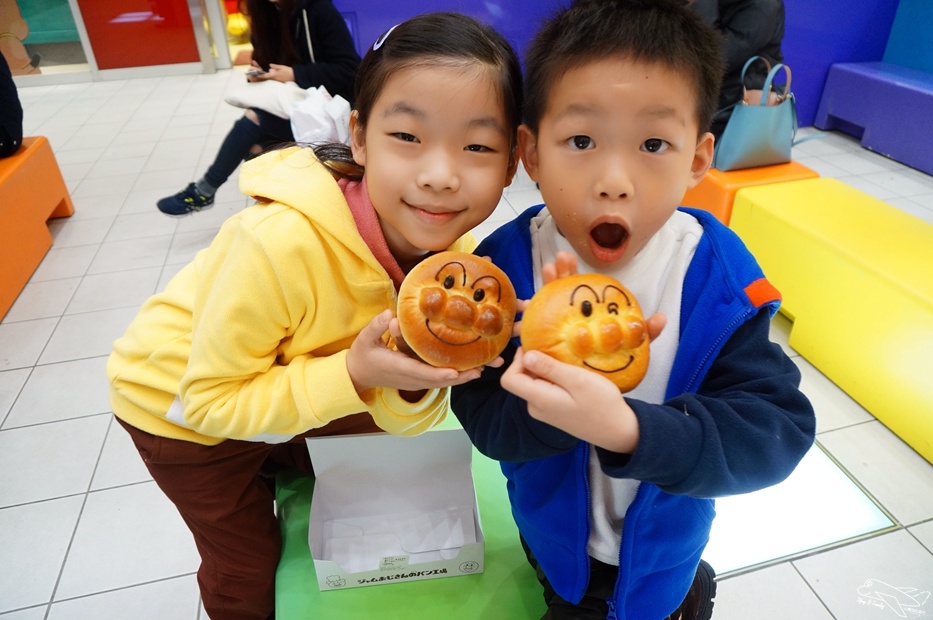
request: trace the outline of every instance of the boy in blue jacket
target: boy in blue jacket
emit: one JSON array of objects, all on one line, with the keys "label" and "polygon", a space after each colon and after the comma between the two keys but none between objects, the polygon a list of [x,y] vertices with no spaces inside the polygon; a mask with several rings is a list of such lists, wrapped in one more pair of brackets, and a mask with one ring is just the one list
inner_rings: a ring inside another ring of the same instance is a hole
[{"label": "boy in blue jacket", "polygon": [[543,283],[576,270],[611,274],[634,293],[650,323],[651,361],[644,381],[624,396],[604,377],[510,343],[503,368],[488,368],[480,379],[453,389],[452,409],[481,453],[502,462],[513,513],[529,558],[544,586],[549,618],[615,618],[641,620],[710,618],[714,586],[711,569],[700,561],[714,516],[713,497],[750,492],[779,482],[789,475],[814,441],[815,419],[811,405],[799,389],[800,372],[779,346],[769,341],[769,323],[781,300],[741,241],[706,212],[677,208],[686,190],[700,181],[711,163],[714,139],[707,130],[715,110],[722,72],[721,44],[717,35],[678,0],[581,0],[556,14],[536,36],[526,57],[524,125],[519,129],[519,148],[526,171],[539,185],[544,202],[493,233],[476,250],[507,271],[521,299],[528,299]]}]

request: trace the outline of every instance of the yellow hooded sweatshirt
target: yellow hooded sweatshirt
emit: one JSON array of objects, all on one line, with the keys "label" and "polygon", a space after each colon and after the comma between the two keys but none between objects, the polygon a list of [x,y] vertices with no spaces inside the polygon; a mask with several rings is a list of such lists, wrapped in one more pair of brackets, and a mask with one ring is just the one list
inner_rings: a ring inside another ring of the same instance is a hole
[{"label": "yellow hooded sweatshirt", "polygon": [[[294,147],[269,153],[242,164],[240,188],[245,194],[270,201],[249,207],[226,221],[209,247],[203,250],[169,282],[164,291],[146,301],[124,335],[116,341],[107,365],[112,410],[124,422],[155,435],[215,446],[226,438],[277,443],[356,412],[369,411],[378,427],[397,435],[418,435],[444,419],[448,411],[449,389],[430,389],[419,403],[407,403],[395,389],[377,388],[358,396],[345,366],[349,346],[364,327],[383,310],[396,307],[396,287],[361,237],[341,188],[308,148]],[[468,233],[450,248],[469,252],[475,243]]]}]

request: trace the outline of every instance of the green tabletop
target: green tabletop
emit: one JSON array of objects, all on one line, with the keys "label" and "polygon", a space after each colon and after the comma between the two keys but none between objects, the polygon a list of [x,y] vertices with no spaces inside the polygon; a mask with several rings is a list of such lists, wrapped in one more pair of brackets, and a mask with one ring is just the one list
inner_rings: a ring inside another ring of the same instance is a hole
[{"label": "green tabletop", "polygon": [[331,620],[363,620],[403,618],[407,620],[474,620],[484,618],[500,618],[512,620],[539,619],[545,610],[541,588],[525,558],[511,514],[503,476],[497,463],[479,454],[474,448],[472,467],[485,543],[485,572],[481,574],[396,583],[320,592],[308,544],[308,526],[313,480],[295,475],[281,474],[278,480],[277,503],[283,535],[283,552],[276,576],[276,616],[278,620],[326,619]]}]

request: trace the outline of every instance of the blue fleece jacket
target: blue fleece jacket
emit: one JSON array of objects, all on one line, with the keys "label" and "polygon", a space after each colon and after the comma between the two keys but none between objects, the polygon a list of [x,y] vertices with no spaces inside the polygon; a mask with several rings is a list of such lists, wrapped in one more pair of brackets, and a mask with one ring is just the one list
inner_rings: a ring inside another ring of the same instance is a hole
[{"label": "blue fleece jacket", "polygon": [[[813,443],[816,422],[810,403],[799,390],[800,372],[779,346],[769,341],[769,320],[779,306],[779,293],[767,282],[753,257],[736,235],[704,211],[687,210],[705,229],[683,282],[679,343],[663,405],[627,398],[640,424],[639,446],[633,454],[617,454],[598,448],[596,452],[606,475],[642,482],[625,516],[619,560],[619,575],[610,605],[610,618],[645,620],[665,618],[680,605],[691,584],[715,515],[712,497],[749,492],[775,484],[787,477]],[[587,553],[590,501],[588,477],[589,444],[528,416],[526,402],[502,389],[498,379],[513,357],[517,341],[513,339],[503,356],[507,363],[500,369],[488,368],[479,380],[452,389],[452,409],[479,450],[488,457],[501,461],[516,525],[557,593],[567,601],[579,602],[587,589],[590,563]],[[488,256],[510,276],[519,298],[529,299],[534,291],[529,220],[543,207],[537,205],[496,231],[477,248],[476,254]]]}]

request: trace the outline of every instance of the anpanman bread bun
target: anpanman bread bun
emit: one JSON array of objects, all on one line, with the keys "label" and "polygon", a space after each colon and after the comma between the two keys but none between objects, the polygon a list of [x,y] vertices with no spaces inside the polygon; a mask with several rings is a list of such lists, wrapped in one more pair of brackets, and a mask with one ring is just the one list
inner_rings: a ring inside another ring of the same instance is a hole
[{"label": "anpanman bread bun", "polygon": [[611,380],[623,393],[633,389],[644,377],[649,361],[649,341],[646,323],[639,305],[631,292],[615,279],[601,274],[583,274],[555,279],[535,293],[523,314],[521,322],[521,342],[524,349],[541,351],[561,361],[595,371]]},{"label": "anpanman bread bun", "polygon": [[409,272],[400,287],[397,311],[402,336],[411,349],[426,362],[434,366],[464,370],[484,365],[493,360],[503,351],[511,337],[517,304],[514,287],[504,272],[488,260],[468,253],[445,251],[426,258]]}]

